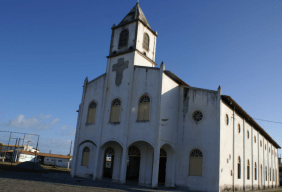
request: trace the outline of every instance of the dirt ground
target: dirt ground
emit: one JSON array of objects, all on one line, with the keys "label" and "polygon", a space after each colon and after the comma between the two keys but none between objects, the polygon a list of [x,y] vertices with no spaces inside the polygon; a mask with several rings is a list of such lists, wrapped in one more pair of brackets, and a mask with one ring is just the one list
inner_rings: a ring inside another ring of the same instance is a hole
[{"label": "dirt ground", "polygon": [[[14,191],[21,192],[85,192],[83,191],[92,192],[110,192],[114,191],[125,192],[130,192],[134,191],[138,192],[159,191],[157,192],[172,191],[187,191],[180,189],[168,189],[161,186],[156,190],[150,189],[152,188],[138,186],[137,183],[131,183],[121,184],[104,180],[94,180],[90,178],[85,178],[71,177],[68,171],[64,170],[60,170],[48,169],[48,172],[33,171],[31,170],[16,169],[14,166],[8,166],[4,164],[0,163],[0,192],[10,192]],[[267,189],[262,191],[278,191],[282,192],[280,187],[278,190],[273,190]]]},{"label": "dirt ground", "polygon": [[123,192],[140,191],[180,191],[182,190],[170,189],[164,189],[152,190],[154,189],[138,186],[137,187],[137,183],[128,183],[124,185],[118,183],[112,182],[105,180],[94,180],[90,178],[83,178],[71,177],[68,171],[56,170],[52,169],[47,172],[34,171],[30,170],[17,169],[13,166],[2,164],[0,164],[0,192],[9,192],[13,191],[22,192],[58,192],[81,192],[85,191],[89,192],[108,191],[106,192],[117,191]]}]

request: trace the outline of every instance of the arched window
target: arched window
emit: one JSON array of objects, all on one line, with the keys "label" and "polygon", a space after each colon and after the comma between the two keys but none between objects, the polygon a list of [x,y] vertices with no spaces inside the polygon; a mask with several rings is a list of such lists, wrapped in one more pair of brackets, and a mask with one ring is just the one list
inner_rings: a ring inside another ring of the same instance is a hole
[{"label": "arched window", "polygon": [[82,155],[82,161],[81,166],[88,166],[89,157],[90,149],[88,147],[84,147]]},{"label": "arched window", "polygon": [[269,181],[271,181],[271,168],[269,168]]},{"label": "arched window", "polygon": [[166,151],[162,148],[160,150],[160,157],[167,157],[167,155]]},{"label": "arched window", "polygon": [[241,129],[240,128],[240,124],[238,124],[238,135],[240,133]]},{"label": "arched window", "polygon": [[238,179],[242,178],[241,177],[241,168],[240,159],[240,155],[238,158],[238,167],[237,165],[238,173]]},{"label": "arched window", "polygon": [[226,115],[225,120],[227,126],[229,123],[229,118],[227,114]]},{"label": "arched window", "polygon": [[257,180],[257,166],[255,161],[254,173],[255,175],[255,180]]},{"label": "arched window", "polygon": [[249,140],[249,131],[247,131],[247,137]]},{"label": "arched window", "polygon": [[256,136],[254,136],[254,141],[256,144]]},{"label": "arched window", "polygon": [[265,167],[265,179],[267,182],[267,167]]},{"label": "arched window", "polygon": [[192,150],[190,154],[189,165],[189,175],[192,176],[202,176],[202,168],[203,156],[202,152],[198,149],[193,149],[195,150]]},{"label": "arched window", "polygon": [[135,146],[130,146],[128,150],[128,156],[141,156],[140,150]]},{"label": "arched window", "polygon": [[111,108],[111,111],[110,122],[114,123],[118,123],[119,121],[120,110],[121,102],[119,99],[114,99],[116,100],[113,100]]},{"label": "arched window", "polygon": [[250,177],[250,167],[249,160],[247,160],[247,178],[249,181]]},{"label": "arched window", "polygon": [[125,46],[127,46],[128,42],[129,33],[128,30],[123,30],[120,35],[119,42],[119,48],[121,48]]},{"label": "arched window", "polygon": [[148,121],[149,119],[149,113],[150,101],[150,97],[146,95],[144,95],[140,98],[139,102],[138,111],[138,119],[136,120],[141,121]]},{"label": "arched window", "polygon": [[144,33],[143,38],[143,48],[148,51],[149,51],[149,35],[146,33]]},{"label": "arched window", "polygon": [[95,102],[91,102],[89,106],[88,111],[87,123],[95,123],[95,119],[96,111],[97,104]]}]

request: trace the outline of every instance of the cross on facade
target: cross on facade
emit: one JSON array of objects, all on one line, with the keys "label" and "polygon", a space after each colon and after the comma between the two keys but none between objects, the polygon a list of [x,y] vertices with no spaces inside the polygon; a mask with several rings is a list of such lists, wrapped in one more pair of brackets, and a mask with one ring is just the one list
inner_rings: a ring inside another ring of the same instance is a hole
[{"label": "cross on facade", "polygon": [[118,58],[118,63],[113,65],[112,70],[112,71],[116,71],[116,77],[115,81],[117,87],[118,86],[121,84],[123,76],[123,72],[127,67],[128,69],[128,65],[129,61],[124,62],[124,58],[120,58],[119,60]]}]

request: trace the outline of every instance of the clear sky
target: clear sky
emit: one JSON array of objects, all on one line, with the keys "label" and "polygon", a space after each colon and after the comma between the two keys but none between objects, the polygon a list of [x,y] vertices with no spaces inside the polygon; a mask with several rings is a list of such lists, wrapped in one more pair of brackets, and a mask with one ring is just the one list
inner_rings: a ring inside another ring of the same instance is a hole
[{"label": "clear sky", "polygon": [[[43,152],[49,152],[63,154],[69,154],[70,141],[74,139],[78,107],[81,100],[83,82],[86,76],[91,80],[106,72],[106,63],[109,50],[112,24],[117,25],[136,4],[135,0],[76,1],[72,0],[59,1],[55,0],[41,1],[33,1],[11,0],[12,1],[0,1],[0,130],[40,134],[39,149]],[[157,1],[141,0],[139,3],[152,29],[158,31],[156,58],[157,68],[163,60],[167,68],[191,86],[215,90],[221,85],[223,95],[229,95],[253,118],[282,122],[282,115],[281,111],[282,103],[282,4],[282,0],[217,0],[200,0]],[[278,144],[282,147],[282,124],[256,120]],[[0,132],[0,142],[7,143],[10,134]],[[35,146],[37,137],[26,137]],[[22,135],[12,134],[13,139],[21,136]],[[14,139],[10,141],[16,143]]]}]

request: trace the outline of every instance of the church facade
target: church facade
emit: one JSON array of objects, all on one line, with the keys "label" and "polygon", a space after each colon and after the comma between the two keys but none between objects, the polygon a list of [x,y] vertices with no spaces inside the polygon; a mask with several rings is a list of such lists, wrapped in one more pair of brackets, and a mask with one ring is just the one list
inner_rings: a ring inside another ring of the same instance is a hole
[{"label": "church facade", "polygon": [[90,81],[86,78],[84,82],[82,100],[79,107],[72,165],[71,176],[90,177],[94,179],[100,179],[107,178],[117,182],[136,181],[139,185],[150,186],[156,189],[160,184],[169,187],[182,187],[190,190],[205,191],[245,190],[275,188],[279,186],[278,145],[230,96],[222,95],[220,86],[217,90],[210,90],[193,87],[187,84],[170,71],[166,70],[163,61],[158,68],[155,61],[157,32],[152,30],[138,3],[133,8],[117,26],[112,27],[110,50],[107,63],[106,73]]}]

